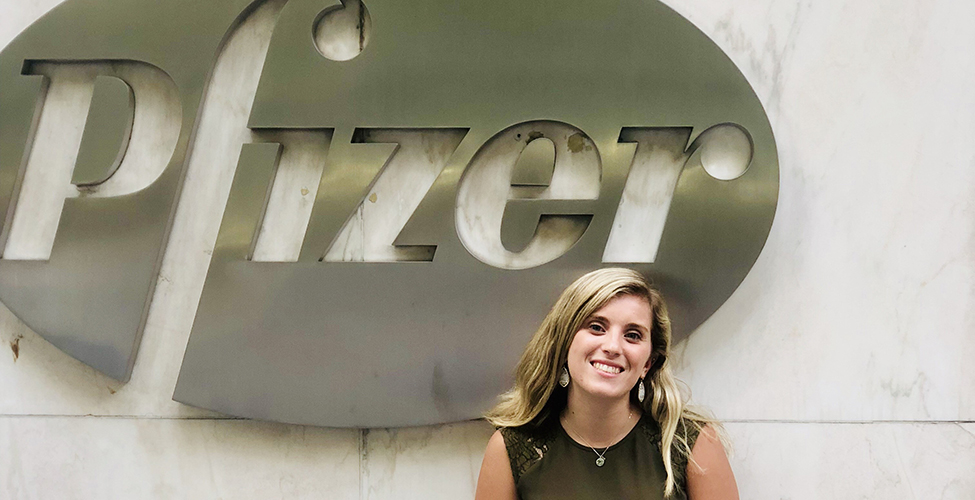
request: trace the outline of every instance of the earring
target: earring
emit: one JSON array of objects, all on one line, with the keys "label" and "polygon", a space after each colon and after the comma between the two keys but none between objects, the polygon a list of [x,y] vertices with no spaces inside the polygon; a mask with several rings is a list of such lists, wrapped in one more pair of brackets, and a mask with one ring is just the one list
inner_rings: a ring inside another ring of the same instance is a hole
[{"label": "earring", "polygon": [[646,392],[643,378],[641,378],[638,383],[637,399],[640,403],[644,402],[646,396]]},{"label": "earring", "polygon": [[570,382],[570,377],[566,367],[564,367],[558,381],[558,383],[562,388],[566,388]]}]

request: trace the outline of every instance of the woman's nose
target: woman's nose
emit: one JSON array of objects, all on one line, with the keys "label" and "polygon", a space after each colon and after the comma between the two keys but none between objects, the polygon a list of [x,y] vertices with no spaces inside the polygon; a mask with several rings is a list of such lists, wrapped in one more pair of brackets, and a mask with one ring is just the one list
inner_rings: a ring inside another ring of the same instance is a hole
[{"label": "woman's nose", "polygon": [[608,335],[604,336],[604,342],[602,347],[604,351],[608,354],[618,354],[621,352],[620,341],[620,336],[615,332],[610,332]]}]

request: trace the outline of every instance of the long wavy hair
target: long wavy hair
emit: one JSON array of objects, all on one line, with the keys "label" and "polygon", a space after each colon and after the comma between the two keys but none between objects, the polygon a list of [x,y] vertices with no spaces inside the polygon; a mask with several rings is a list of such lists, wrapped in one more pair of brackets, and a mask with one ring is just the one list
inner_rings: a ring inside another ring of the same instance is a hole
[{"label": "long wavy hair", "polygon": [[514,386],[500,397],[498,404],[484,416],[496,427],[542,426],[559,417],[567,402],[567,390],[558,387],[557,382],[562,367],[566,365],[569,347],[584,321],[615,297],[629,295],[645,298],[649,304],[652,317],[651,332],[651,357],[654,361],[647,375],[649,397],[640,403],[636,396],[636,385],[630,393],[630,400],[656,421],[661,431],[660,449],[666,473],[665,496],[671,495],[686,471],[673,469],[675,454],[680,454],[693,464],[687,435],[693,430],[699,431],[709,424],[724,442],[721,425],[703,412],[688,406],[670,367],[671,327],[666,307],[660,293],[638,272],[621,268],[604,268],[589,273],[579,278],[565,289],[528,344],[516,368]]}]

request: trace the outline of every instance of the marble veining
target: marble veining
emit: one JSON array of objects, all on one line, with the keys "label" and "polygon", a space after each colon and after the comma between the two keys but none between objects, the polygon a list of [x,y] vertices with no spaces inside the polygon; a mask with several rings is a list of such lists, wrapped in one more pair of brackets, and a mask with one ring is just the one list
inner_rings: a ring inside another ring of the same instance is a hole
[{"label": "marble veining", "polygon": [[[695,397],[724,417],[822,420],[921,419],[972,418],[975,372],[966,361],[975,351],[975,319],[970,305],[975,301],[975,230],[971,200],[975,199],[975,173],[971,148],[961,147],[975,130],[975,92],[963,83],[975,77],[975,63],[961,55],[975,49],[975,38],[959,35],[962,21],[973,16],[973,7],[942,3],[901,2],[884,16],[849,2],[829,2],[800,6],[791,42],[779,58],[789,63],[775,114],[770,113],[778,142],[782,175],[778,211],[766,248],[744,283],[724,306],[687,341],[681,374],[695,390]],[[744,44],[729,38],[719,26],[736,26],[760,41],[765,35],[754,25],[754,2],[717,14],[713,12],[690,14],[739,64],[755,42]],[[761,72],[741,67],[756,86],[768,84]],[[788,18],[769,6],[773,23]],[[870,40],[862,50],[849,49]]]},{"label": "marble veining", "polygon": [[196,420],[35,417],[6,417],[0,421],[0,499],[114,499],[118,498],[351,499],[359,498],[357,431],[313,428],[237,420]]},{"label": "marble veining", "polygon": [[364,432],[364,446],[362,464],[362,498],[366,500],[395,499],[456,498],[467,498],[472,496],[480,466],[484,448],[494,429],[484,421],[476,421],[426,427],[398,429],[377,429]]},{"label": "marble veining", "polygon": [[[975,147],[975,70],[972,2],[898,0],[890,2],[737,0],[721,4],[696,0],[667,0],[667,4],[696,24],[737,63],[765,106],[777,138],[781,172],[779,206],[766,247],[749,276],[721,309],[677,349],[678,374],[693,388],[693,400],[734,421],[726,426],[737,448],[732,461],[744,499],[892,498],[971,499],[975,491],[975,339]],[[206,169],[202,155],[190,166],[132,381],[120,385],[59,352],[0,306],[0,498],[158,498],[196,492],[203,498],[470,498],[490,426],[481,422],[396,430],[346,431],[232,420],[170,401],[232,173],[239,143],[251,137],[244,126],[261,61],[252,56],[267,39],[270,22],[247,25],[228,47],[214,75],[215,84],[241,105],[223,107],[210,102],[201,119],[239,133],[219,151],[234,160]],[[354,261],[385,242],[366,242],[364,229],[377,214],[396,210],[391,191],[376,183],[376,202],[368,201],[343,232],[342,258]],[[0,1],[0,47],[58,2],[53,0]],[[299,179],[301,171],[313,178],[318,158],[292,169],[295,178],[281,183],[280,204],[304,209],[316,185]],[[261,249],[268,260],[285,259],[295,251],[275,239]],[[290,240],[301,227],[275,227]]]},{"label": "marble veining", "polygon": [[951,423],[820,424],[779,423],[736,423],[726,425],[735,446],[732,463],[740,489],[741,498],[770,499],[868,498],[901,499],[970,499],[975,492],[975,436],[962,425]]}]

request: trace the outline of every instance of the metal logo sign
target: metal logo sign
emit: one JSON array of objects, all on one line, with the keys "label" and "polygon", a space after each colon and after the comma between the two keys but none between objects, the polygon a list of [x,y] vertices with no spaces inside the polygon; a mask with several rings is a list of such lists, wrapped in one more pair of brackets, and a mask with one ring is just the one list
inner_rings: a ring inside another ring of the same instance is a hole
[{"label": "metal logo sign", "polygon": [[[607,264],[631,267],[648,274],[668,298],[678,339],[687,335],[726,301],[756,261],[772,225],[778,190],[778,165],[773,135],[762,105],[728,56],[686,20],[656,0],[624,0],[610,4],[580,0],[342,0],[169,0],[69,0],[30,27],[0,53],[0,244],[31,228],[30,214],[17,208],[31,193],[32,175],[68,161],[53,201],[61,214],[39,259],[5,253],[0,263],[0,301],[59,349],[114,378],[126,381],[131,371],[167,243],[181,189],[195,180],[184,174],[229,166],[233,179],[174,396],[177,401],[238,416],[328,426],[398,426],[446,422],[478,417],[510,383],[510,373],[522,349],[561,289],[584,272]],[[280,197],[288,175],[311,175],[314,185],[304,204]],[[72,82],[89,90],[83,107],[54,115],[61,89]],[[154,172],[144,183],[125,181],[136,167]],[[249,63],[256,68],[250,80],[232,70]],[[278,245],[278,256],[268,259],[261,246]],[[58,148],[71,150],[70,160],[56,158]],[[303,174],[287,169],[311,165]]]}]

